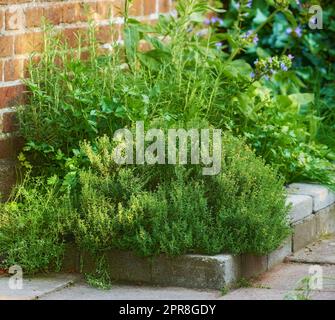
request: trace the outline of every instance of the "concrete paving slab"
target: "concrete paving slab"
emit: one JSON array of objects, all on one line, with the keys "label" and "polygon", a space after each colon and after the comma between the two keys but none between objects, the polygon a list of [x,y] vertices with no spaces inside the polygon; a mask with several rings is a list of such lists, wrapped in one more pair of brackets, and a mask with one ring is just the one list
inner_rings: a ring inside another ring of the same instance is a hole
[{"label": "concrete paving slab", "polygon": [[289,261],[294,262],[313,264],[331,264],[335,265],[335,234],[329,238],[320,240],[298,251],[292,255],[287,258]]},{"label": "concrete paving slab", "polygon": [[[296,289],[299,282],[303,279],[313,274],[311,269],[314,265],[307,264],[293,263],[283,263],[273,268],[270,272],[266,272],[253,282],[253,287],[263,288],[264,287],[279,290],[284,290],[288,291]],[[330,265],[321,266],[322,270],[323,282],[325,291],[335,291],[335,266]]]},{"label": "concrete paving slab", "polygon": [[63,290],[54,292],[44,296],[42,296],[40,300],[139,300],[137,299],[146,300],[213,300],[221,298],[221,294],[219,291],[209,290],[204,291],[200,290],[188,289],[177,287],[168,287],[164,288],[160,287],[133,286],[123,285],[113,285],[110,290],[101,290],[90,287],[84,283],[81,283]]},{"label": "concrete paving slab", "polygon": [[288,292],[284,290],[268,289],[264,288],[242,288],[233,291],[222,297],[220,300],[283,300],[285,296]]},{"label": "concrete paving slab", "polygon": [[9,285],[9,281],[10,277],[6,276],[0,276],[0,300],[33,300],[42,297],[48,293],[60,290],[73,284],[74,284],[78,277],[77,275],[69,274],[51,274],[42,276],[27,278],[23,278],[23,283],[22,289],[10,289]]},{"label": "concrete paving slab", "polygon": [[[272,289],[252,288],[242,288],[244,289],[239,289],[232,292],[221,298],[221,300],[293,300],[297,300],[295,292],[290,292],[283,290]],[[308,296],[308,300],[335,300],[335,292],[321,291],[312,292]]]}]

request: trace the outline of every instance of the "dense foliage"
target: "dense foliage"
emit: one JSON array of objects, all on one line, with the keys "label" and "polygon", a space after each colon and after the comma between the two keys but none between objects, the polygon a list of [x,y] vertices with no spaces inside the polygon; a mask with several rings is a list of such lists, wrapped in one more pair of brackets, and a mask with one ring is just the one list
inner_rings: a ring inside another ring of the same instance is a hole
[{"label": "dense foliage", "polygon": [[81,151],[89,160],[89,169],[81,169],[78,173],[79,179],[77,187],[79,205],[75,205],[68,193],[63,194],[59,192],[59,181],[54,177],[48,180],[48,184],[44,186],[41,181],[33,180],[20,187],[16,194],[16,198],[1,206],[0,235],[0,251],[4,253],[4,267],[19,262],[26,272],[45,269],[49,265],[60,261],[64,252],[64,244],[67,239],[74,239],[79,248],[91,252],[94,256],[101,257],[108,249],[132,250],[140,255],[149,256],[160,254],[179,255],[185,253],[205,253],[212,254],[222,252],[264,254],[278,247],[289,233],[285,196],[281,181],[277,179],[276,173],[239,140],[230,136],[223,137],[223,149],[222,170],[220,174],[215,176],[203,176],[200,166],[163,165],[143,166],[117,166],[112,159],[113,142],[106,136],[96,140],[95,149],[88,141],[82,144]]},{"label": "dense foliage", "polygon": [[[53,36],[46,42],[46,51],[38,64],[33,63],[27,85],[31,92],[30,103],[20,112],[21,132],[27,141],[26,147],[36,168],[56,172],[64,171],[64,163],[77,152],[79,143],[83,138],[93,141],[96,137],[139,120],[149,122],[161,119],[170,124],[205,118],[215,127],[231,131],[235,135],[244,136],[260,156],[277,169],[287,182],[306,180],[315,181],[332,186],[334,178],[333,152],[325,145],[321,145],[316,138],[315,127],[319,117],[313,112],[308,112],[315,100],[313,94],[300,92],[303,84],[297,73],[289,68],[301,58],[292,56],[287,49],[275,55],[258,46],[266,40],[258,37],[276,19],[281,19],[292,28],[297,25],[289,6],[276,4],[264,6],[262,10],[275,10],[270,16],[259,21],[259,11],[250,9],[247,1],[237,9],[238,15],[230,27],[229,16],[223,20],[216,18],[206,19],[204,15],[208,10],[207,1],[178,1],[178,18],[162,16],[156,26],[149,26],[127,18],[124,33],[124,46],[116,44],[100,55],[93,24],[88,34],[82,34],[80,39],[88,44],[87,60],[82,60],[82,50],[73,50],[69,55],[67,43]],[[248,32],[243,29],[246,13],[251,17],[254,12],[257,25]],[[240,59],[242,52],[260,56],[253,66]],[[139,48],[144,41],[152,48],[145,52]],[[224,33],[225,23],[229,27]]]},{"label": "dense foliage", "polygon": [[[78,48],[73,48],[52,28],[46,27],[45,51],[39,59],[31,58],[30,77],[25,82],[30,92],[28,103],[19,110],[20,131],[26,142],[23,154],[19,157],[22,167],[30,171],[31,181],[17,189],[10,201],[1,206],[0,233],[0,250],[5,258],[2,264],[20,263],[29,271],[45,269],[50,263],[56,264],[62,258],[64,242],[72,238],[80,248],[91,251],[99,257],[109,248],[130,249],[145,256],[163,253],[174,255],[189,252],[215,253],[220,252],[264,254],[276,248],[289,232],[283,184],[295,181],[307,180],[322,183],[334,188],[334,168],[331,145],[321,144],[319,125],[330,126],[328,121],[320,122],[320,115],[332,114],[321,106],[327,98],[320,93],[318,97],[315,85],[321,83],[309,74],[309,55],[302,52],[297,40],[300,30],[295,17],[301,10],[296,1],[281,0],[232,2],[225,13],[202,0],[178,0],[176,15],[161,17],[156,25],[147,25],[128,17],[128,8],[126,0],[123,42],[101,47],[93,21],[88,32],[79,34]],[[201,175],[201,167],[196,165],[178,166],[163,165],[143,166],[117,166],[109,162],[113,133],[116,129],[133,126],[140,119],[146,126],[167,129],[173,127],[214,127],[224,130],[222,170],[217,176],[207,177]],[[282,27],[294,29],[294,35],[287,34],[284,47],[274,45]],[[99,273],[105,276],[102,257],[99,263]],[[328,58],[324,57],[325,68],[330,68]],[[30,220],[34,228],[27,227]]]},{"label": "dense foliage", "polygon": [[[258,29],[258,35],[259,41],[252,47],[240,52],[238,57],[248,61],[257,71],[257,61],[261,59],[266,60],[276,55],[289,54],[294,57],[292,69],[284,73],[276,73],[271,75],[261,83],[277,94],[280,101],[280,112],[274,110],[260,127],[256,128],[256,133],[252,131],[250,141],[258,154],[262,155],[268,163],[274,163],[282,167],[283,172],[289,181],[302,179],[320,181],[324,183],[328,180],[331,185],[331,180],[325,179],[324,170],[334,158],[334,101],[335,91],[334,80],[335,68],[334,9],[332,1],[292,1],[289,10],[278,10],[274,5],[276,1],[255,0],[251,1],[223,1],[227,10],[222,17],[222,22],[219,27],[220,33],[232,30],[238,30],[241,24],[245,29]],[[311,19],[309,8],[313,5],[321,5],[322,11],[322,29],[312,29],[308,26]],[[300,104],[292,108],[289,103],[287,97],[300,100]],[[237,25],[239,17],[241,22]]]}]

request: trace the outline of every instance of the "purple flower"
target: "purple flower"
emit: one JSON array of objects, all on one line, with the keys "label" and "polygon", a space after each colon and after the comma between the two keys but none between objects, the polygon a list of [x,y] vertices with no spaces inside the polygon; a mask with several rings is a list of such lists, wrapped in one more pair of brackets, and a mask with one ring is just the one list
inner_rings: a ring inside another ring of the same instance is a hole
[{"label": "purple flower", "polygon": [[252,7],[252,3],[253,1],[252,0],[248,0],[247,4],[246,5],[247,8],[251,8]]},{"label": "purple flower", "polygon": [[218,49],[222,47],[224,45],[220,42],[216,42],[218,43],[215,43],[215,45]]},{"label": "purple flower", "polygon": [[269,80],[269,76],[267,75],[266,75],[263,77],[267,80]]},{"label": "purple flower", "polygon": [[219,20],[217,17],[212,17],[211,19],[211,23],[214,24],[220,21]]},{"label": "purple flower", "polygon": [[240,3],[238,1],[236,4],[236,9],[239,10],[240,8]]},{"label": "purple flower", "polygon": [[301,37],[302,35],[302,29],[299,25],[294,31],[297,37]]},{"label": "purple flower", "polygon": [[269,63],[272,63],[273,60],[272,57],[269,57],[268,60]]},{"label": "purple flower", "polygon": [[288,68],[284,62],[281,62],[280,66],[283,71],[288,71]]},{"label": "purple flower", "polygon": [[257,35],[258,34],[256,34],[253,39],[253,43],[256,45],[258,43],[259,39]]},{"label": "purple flower", "polygon": [[211,22],[210,19],[206,18],[204,21],[205,26],[206,25],[210,25]]},{"label": "purple flower", "polygon": [[294,59],[294,56],[291,54],[289,54],[288,57],[291,61],[292,60]]},{"label": "purple flower", "polygon": [[244,39],[246,39],[250,37],[252,35],[253,31],[251,30],[249,30],[243,34],[242,35],[241,37]]},{"label": "purple flower", "polygon": [[293,34],[293,33],[298,37],[300,38],[302,35],[302,28],[300,26],[296,27],[294,30],[291,28],[287,28],[286,31],[287,34]]},{"label": "purple flower", "polygon": [[255,77],[255,73],[253,72],[252,73],[251,71],[250,76],[253,80]]},{"label": "purple flower", "polygon": [[301,5],[300,0],[296,0],[296,3],[299,7]]}]

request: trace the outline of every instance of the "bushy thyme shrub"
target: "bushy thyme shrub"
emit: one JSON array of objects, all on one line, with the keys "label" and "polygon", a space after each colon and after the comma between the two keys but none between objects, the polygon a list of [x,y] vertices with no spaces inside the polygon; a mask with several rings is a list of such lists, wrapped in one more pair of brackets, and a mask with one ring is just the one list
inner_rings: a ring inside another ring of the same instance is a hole
[{"label": "bushy thyme shrub", "polygon": [[[0,205],[0,239],[1,267],[7,267],[16,264],[20,265],[26,273],[49,270],[60,269],[66,242],[74,241],[79,249],[90,251],[97,260],[97,274],[105,277],[106,273],[99,266],[103,261],[104,253],[110,249],[130,250],[141,256],[152,256],[160,254],[177,255],[185,253],[202,253],[213,254],[222,252],[264,254],[276,249],[290,232],[283,182],[277,177],[277,173],[256,156],[242,141],[229,135],[224,135],[222,142],[222,171],[217,176],[202,176],[202,168],[198,165],[179,166],[167,165],[137,166],[133,165],[119,166],[114,163],[112,153],[115,143],[106,136],[97,139],[93,145],[87,142],[81,144],[80,151],[87,159],[89,166],[78,170],[78,183],[72,196],[67,192],[60,192],[60,182],[55,176],[48,179],[30,179],[17,188],[9,202]],[[90,282],[102,285],[95,277],[87,275]]]},{"label": "bushy thyme shrub", "polygon": [[79,180],[81,191],[80,201],[81,205],[76,238],[80,247],[99,253],[111,248],[134,251],[142,255],[156,255],[162,253],[174,255],[190,252],[215,253],[223,252],[264,254],[276,248],[288,234],[289,230],[285,202],[285,195],[281,181],[277,178],[276,173],[239,140],[226,135],[223,139],[223,149],[222,172],[216,176],[202,176],[200,166],[179,166],[165,165],[143,166],[116,166],[111,160],[112,142],[106,137],[98,139],[94,148],[86,142],[82,147],[91,162],[90,169],[80,171]]}]

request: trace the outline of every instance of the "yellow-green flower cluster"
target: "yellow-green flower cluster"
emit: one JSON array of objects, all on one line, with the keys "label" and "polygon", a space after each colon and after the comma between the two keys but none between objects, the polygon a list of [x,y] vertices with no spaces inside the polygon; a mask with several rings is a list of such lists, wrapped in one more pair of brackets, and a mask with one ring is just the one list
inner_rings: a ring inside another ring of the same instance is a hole
[{"label": "yellow-green flower cluster", "polygon": [[251,78],[255,79],[259,79],[262,77],[266,77],[264,78],[268,79],[278,72],[281,71],[285,72],[289,70],[290,69],[292,65],[292,60],[295,58],[291,55],[284,55],[280,57],[276,56],[258,60],[254,61],[255,69],[251,74]]},{"label": "yellow-green flower cluster", "polygon": [[276,0],[274,1],[275,3],[276,8],[280,9],[284,9],[288,7],[290,4],[290,0]]}]

